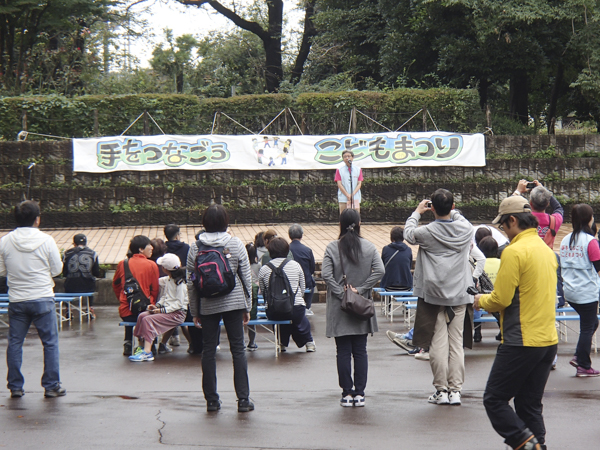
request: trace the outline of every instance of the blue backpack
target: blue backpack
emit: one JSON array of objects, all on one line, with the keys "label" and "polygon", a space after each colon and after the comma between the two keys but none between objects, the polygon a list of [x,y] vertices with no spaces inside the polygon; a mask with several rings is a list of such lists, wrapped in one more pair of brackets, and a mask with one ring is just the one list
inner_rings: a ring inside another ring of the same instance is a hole
[{"label": "blue backpack", "polygon": [[235,275],[232,271],[229,262],[230,253],[223,247],[216,247],[206,246],[197,240],[198,253],[195,261],[196,273],[193,279],[199,297],[204,298],[212,298],[225,296],[231,292],[236,286]]}]

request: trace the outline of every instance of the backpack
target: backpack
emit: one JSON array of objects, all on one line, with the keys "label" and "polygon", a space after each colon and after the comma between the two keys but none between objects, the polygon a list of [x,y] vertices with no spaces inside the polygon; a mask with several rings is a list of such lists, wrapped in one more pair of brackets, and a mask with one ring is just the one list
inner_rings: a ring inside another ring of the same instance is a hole
[{"label": "backpack", "polygon": [[290,260],[286,259],[276,268],[270,261],[267,265],[271,270],[268,288],[263,294],[266,302],[266,309],[270,320],[291,320],[293,315],[293,309],[296,293],[292,291],[292,288],[286,273],[283,271],[284,267]]},{"label": "backpack", "polygon": [[132,315],[137,315],[146,310],[150,304],[150,300],[145,295],[138,282],[132,274],[129,268],[128,259],[124,259],[124,274],[125,282],[123,286],[123,290],[126,296]]},{"label": "backpack", "polygon": [[236,284],[235,275],[232,271],[229,262],[230,253],[225,251],[225,247],[213,247],[204,245],[199,241],[197,241],[198,252],[195,261],[196,273],[193,279],[199,298],[212,298],[225,296],[235,289]]}]

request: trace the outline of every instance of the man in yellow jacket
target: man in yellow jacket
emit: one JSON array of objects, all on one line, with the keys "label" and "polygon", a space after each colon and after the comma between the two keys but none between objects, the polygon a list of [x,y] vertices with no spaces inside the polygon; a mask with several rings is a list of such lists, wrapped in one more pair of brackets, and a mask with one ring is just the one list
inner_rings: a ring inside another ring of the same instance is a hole
[{"label": "man in yellow jacket", "polygon": [[[557,261],[553,252],[537,234],[538,220],[532,215],[529,203],[522,196],[513,196],[501,201],[498,215],[493,222],[503,229],[511,242],[502,254],[500,267],[492,294],[475,296],[474,308],[494,312],[500,312],[501,318],[502,341],[489,376],[484,395],[484,405],[493,427],[513,449],[525,450],[536,449],[545,449],[545,428],[542,413],[542,399],[545,387],[557,349],[558,340],[555,324],[556,279]],[[508,403],[514,397],[515,411]]]}]

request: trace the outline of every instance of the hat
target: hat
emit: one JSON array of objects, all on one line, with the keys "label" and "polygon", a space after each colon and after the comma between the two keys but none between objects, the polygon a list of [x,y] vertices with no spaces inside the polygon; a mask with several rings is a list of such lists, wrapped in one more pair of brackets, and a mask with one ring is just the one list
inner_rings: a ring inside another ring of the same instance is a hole
[{"label": "hat", "polygon": [[531,213],[531,207],[528,201],[523,197],[519,195],[515,195],[507,198],[502,201],[499,207],[498,216],[493,220],[492,224],[498,224],[502,216],[508,214],[517,214],[526,212]]},{"label": "hat", "polygon": [[75,245],[86,245],[87,241],[87,239],[86,235],[82,234],[78,234],[74,236],[73,241]]},{"label": "hat", "polygon": [[178,256],[172,253],[168,253],[163,256],[157,259],[156,263],[161,266],[168,271],[172,271],[177,269],[181,267],[181,262]]}]

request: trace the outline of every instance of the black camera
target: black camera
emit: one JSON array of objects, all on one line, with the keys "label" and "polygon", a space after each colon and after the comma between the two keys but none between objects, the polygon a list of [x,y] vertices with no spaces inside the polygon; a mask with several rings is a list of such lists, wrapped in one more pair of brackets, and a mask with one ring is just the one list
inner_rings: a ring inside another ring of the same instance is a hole
[{"label": "black camera", "polygon": [[431,208],[432,206],[432,202],[427,202],[427,204],[426,204],[428,208]]},{"label": "black camera", "polygon": [[536,187],[536,183],[532,182],[528,182],[526,185],[526,187],[528,190],[532,189]]}]

